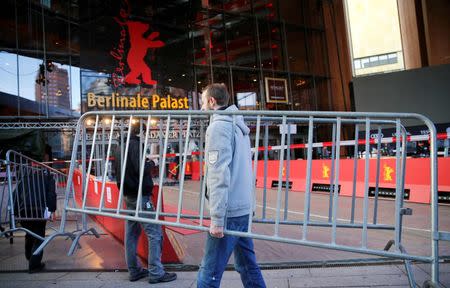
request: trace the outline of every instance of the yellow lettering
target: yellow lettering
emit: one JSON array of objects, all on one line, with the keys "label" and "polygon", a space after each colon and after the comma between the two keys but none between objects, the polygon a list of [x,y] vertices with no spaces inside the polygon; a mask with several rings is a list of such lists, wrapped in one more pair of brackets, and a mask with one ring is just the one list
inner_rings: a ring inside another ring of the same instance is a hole
[{"label": "yellow lettering", "polygon": [[98,96],[97,99],[97,103],[99,108],[104,108],[104,104],[105,100],[103,96]]},{"label": "yellow lettering", "polygon": [[170,109],[178,109],[178,103],[177,99],[172,98],[171,101],[170,105]]},{"label": "yellow lettering", "polygon": [[130,107],[132,108],[136,108],[136,98],[134,97],[132,97],[130,103]]},{"label": "yellow lettering", "polygon": [[140,93],[138,93],[137,96],[137,102],[138,108],[141,108],[141,102]]},{"label": "yellow lettering", "polygon": [[163,109],[167,109],[167,103],[168,99],[162,98],[161,101],[160,108]]},{"label": "yellow lettering", "polygon": [[161,102],[160,101],[160,99],[159,95],[155,94],[153,94],[152,97],[152,107],[155,108],[157,107],[157,103]]},{"label": "yellow lettering", "polygon": [[180,109],[184,109],[185,108],[183,104],[184,104],[183,101],[183,99],[178,99],[178,108]]},{"label": "yellow lettering", "polygon": [[182,100],[184,100],[184,109],[188,109],[189,108],[188,103],[188,98],[186,97]]},{"label": "yellow lettering", "polygon": [[122,108],[127,108],[129,106],[129,102],[127,97],[122,96],[121,98],[120,96],[120,105],[117,106],[120,106]]},{"label": "yellow lettering", "polygon": [[108,108],[112,105],[110,103],[111,101],[111,97],[109,96],[105,96],[106,103],[107,104],[105,105],[107,109]]},{"label": "yellow lettering", "polygon": [[93,93],[88,93],[88,107],[95,107],[96,105],[95,94]]},{"label": "yellow lettering", "polygon": [[143,98],[142,101],[142,107],[146,109],[150,108],[149,107],[149,103],[148,98]]}]

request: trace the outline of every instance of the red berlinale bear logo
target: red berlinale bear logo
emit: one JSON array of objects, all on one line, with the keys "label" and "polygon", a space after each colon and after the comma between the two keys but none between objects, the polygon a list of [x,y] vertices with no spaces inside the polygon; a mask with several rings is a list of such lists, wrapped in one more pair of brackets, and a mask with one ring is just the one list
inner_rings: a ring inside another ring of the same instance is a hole
[{"label": "red berlinale bear logo", "polygon": [[141,77],[143,83],[150,85],[156,85],[157,81],[152,79],[152,73],[150,68],[147,64],[144,59],[149,49],[159,48],[164,46],[163,42],[159,40],[153,40],[159,36],[159,32],[153,32],[147,37],[143,37],[150,27],[150,24],[134,21],[126,21],[126,26],[128,27],[130,46],[127,57],[127,61],[130,71],[125,77],[124,82],[130,84],[141,84],[141,80],[137,78]]}]

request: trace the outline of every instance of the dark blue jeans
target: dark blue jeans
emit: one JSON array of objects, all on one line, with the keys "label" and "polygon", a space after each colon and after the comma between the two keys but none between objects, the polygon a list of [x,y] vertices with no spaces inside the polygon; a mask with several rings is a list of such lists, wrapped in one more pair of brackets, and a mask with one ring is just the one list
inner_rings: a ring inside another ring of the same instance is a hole
[{"label": "dark blue jeans", "polygon": [[[219,287],[223,273],[232,252],[234,252],[235,266],[236,271],[239,272],[244,287],[266,287],[265,283],[255,257],[253,242],[251,238],[239,237],[226,235],[222,238],[214,238],[208,234],[205,248],[205,252],[197,278],[197,288],[210,287]],[[249,215],[239,217],[227,218],[227,230],[230,230],[246,232],[248,228],[248,219]]]},{"label": "dark blue jeans", "polygon": [[[141,233],[141,225],[144,230],[148,239],[148,264],[149,278],[157,279],[163,276],[165,272],[161,262],[162,244],[163,239],[161,226],[156,224],[143,223],[128,220],[126,221],[125,240],[126,260],[130,276],[136,276],[142,269],[136,254],[137,250],[138,240]],[[142,211],[156,211],[149,196],[142,196]],[[132,210],[136,209],[137,202],[136,198],[130,197],[125,197],[125,202],[128,209]],[[154,218],[154,215],[149,215],[145,214],[141,217]]]}]

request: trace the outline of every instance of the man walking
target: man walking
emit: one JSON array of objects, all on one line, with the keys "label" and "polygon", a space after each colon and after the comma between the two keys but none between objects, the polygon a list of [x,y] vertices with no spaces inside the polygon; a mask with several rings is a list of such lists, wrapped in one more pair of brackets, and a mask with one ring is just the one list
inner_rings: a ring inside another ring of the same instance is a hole
[{"label": "man walking", "polygon": [[[129,280],[133,282],[145,277],[149,275],[149,283],[169,282],[175,280],[178,276],[174,273],[165,272],[164,268],[161,262],[162,244],[163,239],[161,226],[156,224],[142,223],[126,220],[125,239],[126,258],[129,274]],[[140,159],[140,142],[138,137],[139,131],[139,127],[134,127],[131,132],[124,181],[123,193],[127,209],[134,211],[136,208],[139,185],[140,165],[142,159]],[[153,161],[149,161],[144,164],[144,175],[142,183],[142,211],[154,212],[155,208],[152,201],[152,197],[153,183],[151,173]],[[148,270],[141,267],[136,254],[138,241],[141,231],[141,225],[144,230],[148,239]],[[120,171],[121,165],[120,160],[116,160],[115,164],[117,181],[119,188],[120,182]],[[154,215],[145,214],[142,217],[154,218]],[[120,156],[116,157],[116,159],[120,159]]]},{"label": "man walking", "polygon": [[[197,278],[197,287],[219,287],[224,270],[232,252],[234,252],[235,266],[236,271],[240,273],[241,279],[245,287],[266,287],[254,252],[253,242],[251,238],[224,235],[224,226],[229,230],[244,232],[248,231],[248,222],[253,201],[252,197],[253,185],[251,153],[249,134],[250,130],[245,124],[241,115],[236,116],[233,122],[233,116],[214,114],[206,133],[206,142],[205,153],[207,168],[206,179],[210,210],[211,222],[208,236],[206,241],[205,252]],[[228,107],[229,95],[226,86],[222,84],[210,84],[204,90],[202,96],[202,110],[223,110],[231,112],[239,110],[234,104]]]}]

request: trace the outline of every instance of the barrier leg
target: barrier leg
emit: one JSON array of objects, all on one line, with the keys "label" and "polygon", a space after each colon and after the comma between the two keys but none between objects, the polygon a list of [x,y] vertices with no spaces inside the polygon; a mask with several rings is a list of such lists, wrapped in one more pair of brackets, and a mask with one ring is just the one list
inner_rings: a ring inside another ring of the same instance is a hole
[{"label": "barrier leg", "polygon": [[96,237],[96,238],[100,238],[100,236],[96,230],[94,229],[96,228],[90,228],[90,229],[80,232],[82,233],[77,234],[71,246],[67,255],[70,256],[72,256],[74,252],[76,247],[80,248],[81,250],[81,246],[79,243],[80,238],[84,235],[90,233]]},{"label": "barrier leg", "polygon": [[38,255],[53,239],[59,236],[66,236],[73,240],[75,239],[74,233],[66,232],[61,233],[57,232],[42,240],[44,240],[42,244],[37,248],[33,254],[34,255]]},{"label": "barrier leg", "polygon": [[[414,274],[412,270],[411,261],[409,260],[404,260],[405,267],[407,274],[410,287],[411,287],[415,288],[416,286],[415,281]],[[402,253],[408,254],[407,253],[404,247],[400,243],[399,248]]]}]

